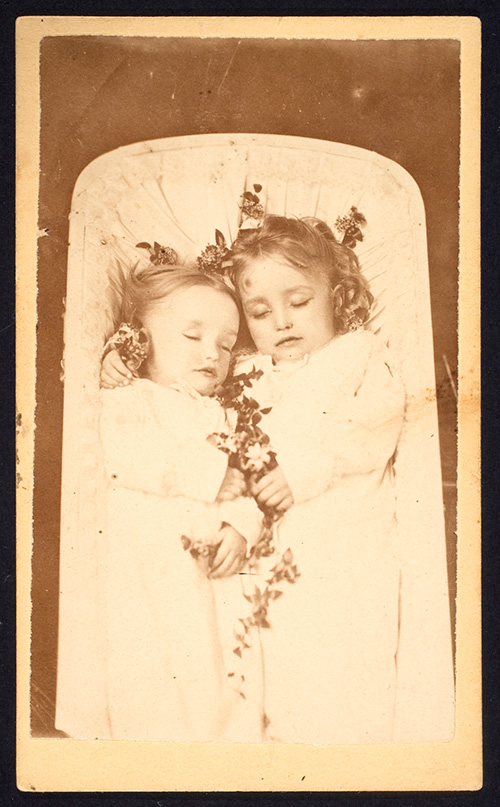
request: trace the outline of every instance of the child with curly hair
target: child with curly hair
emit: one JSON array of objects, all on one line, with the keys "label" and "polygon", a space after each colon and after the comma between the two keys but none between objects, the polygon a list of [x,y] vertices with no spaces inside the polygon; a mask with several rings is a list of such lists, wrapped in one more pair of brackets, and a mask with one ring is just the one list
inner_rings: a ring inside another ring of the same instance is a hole
[{"label": "child with curly hair", "polygon": [[259,504],[274,505],[291,489],[294,503],[277,526],[279,548],[291,548],[301,576],[273,606],[270,630],[261,631],[265,663],[265,703],[269,739],[289,742],[322,743],[386,742],[392,740],[395,708],[399,605],[398,531],[396,523],[392,463],[403,421],[405,396],[388,351],[375,335],[363,328],[373,300],[353,250],[339,244],[324,221],[267,216],[261,228],[241,231],[233,247],[233,279],[241,300],[249,332],[261,356],[249,360],[264,372],[253,391],[260,404],[272,409],[262,420],[280,463],[252,489]]}]

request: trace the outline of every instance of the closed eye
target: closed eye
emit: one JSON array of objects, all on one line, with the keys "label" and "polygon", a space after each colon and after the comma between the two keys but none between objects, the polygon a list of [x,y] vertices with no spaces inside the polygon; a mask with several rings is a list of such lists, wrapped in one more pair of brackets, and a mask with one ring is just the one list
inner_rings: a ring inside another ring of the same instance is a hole
[{"label": "closed eye", "polygon": [[196,335],[192,335],[185,333],[184,332],[184,337],[190,340],[197,341],[201,341],[201,337]]},{"label": "closed eye", "polygon": [[312,298],[308,298],[308,299],[298,302],[291,303],[292,308],[299,308],[307,306],[311,301]]},{"label": "closed eye", "polygon": [[266,316],[270,314],[270,310],[266,310],[264,311],[250,314],[251,318],[253,319],[257,319],[257,320],[265,318]]}]

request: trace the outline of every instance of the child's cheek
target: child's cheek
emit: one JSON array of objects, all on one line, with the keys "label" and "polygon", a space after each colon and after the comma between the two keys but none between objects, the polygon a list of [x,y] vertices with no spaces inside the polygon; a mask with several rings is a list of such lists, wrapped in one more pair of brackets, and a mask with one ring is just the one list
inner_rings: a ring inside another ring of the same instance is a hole
[{"label": "child's cheek", "polygon": [[268,330],[263,323],[254,320],[249,323],[249,327],[250,333],[255,344],[258,350],[262,352],[267,345],[269,341]]}]

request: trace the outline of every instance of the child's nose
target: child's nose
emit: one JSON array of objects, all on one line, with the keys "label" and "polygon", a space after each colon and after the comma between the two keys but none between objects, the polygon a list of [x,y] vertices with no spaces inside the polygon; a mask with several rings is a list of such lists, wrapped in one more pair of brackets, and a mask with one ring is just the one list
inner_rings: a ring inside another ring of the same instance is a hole
[{"label": "child's nose", "polygon": [[274,312],[274,317],[275,327],[277,331],[285,330],[289,329],[292,325],[292,320],[291,313],[288,309],[284,308],[283,309],[279,309]]},{"label": "child's nose", "polygon": [[205,360],[210,361],[217,361],[219,352],[217,344],[211,340],[207,340],[204,344],[204,356]]}]

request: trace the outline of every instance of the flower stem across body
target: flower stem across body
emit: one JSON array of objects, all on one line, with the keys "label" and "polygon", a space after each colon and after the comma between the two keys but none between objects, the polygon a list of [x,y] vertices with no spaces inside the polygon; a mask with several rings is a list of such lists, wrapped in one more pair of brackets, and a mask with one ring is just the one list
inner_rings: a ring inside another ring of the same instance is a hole
[{"label": "flower stem across body", "polygon": [[[271,409],[261,409],[257,401],[248,394],[253,382],[261,377],[262,371],[253,368],[250,372],[233,376],[226,384],[219,397],[221,404],[226,408],[234,410],[236,414],[236,423],[230,434],[218,434],[217,446],[229,456],[229,465],[240,470],[249,484],[258,481],[277,466],[276,454],[272,449],[268,435],[263,431],[260,425],[262,418]],[[270,602],[284,594],[278,586],[284,581],[294,583],[300,575],[294,562],[291,550],[287,549],[278,562],[272,569],[263,589],[255,586],[253,593],[243,595],[251,605],[250,615],[239,619],[242,628],[234,631],[238,643],[233,652],[241,657],[242,651],[249,646],[248,635],[252,627],[270,628],[268,612]],[[261,557],[268,557],[276,552],[274,537],[275,524],[283,514],[274,507],[260,506],[263,513],[263,522],[260,538],[249,554],[248,562],[251,569],[255,569]]]}]

